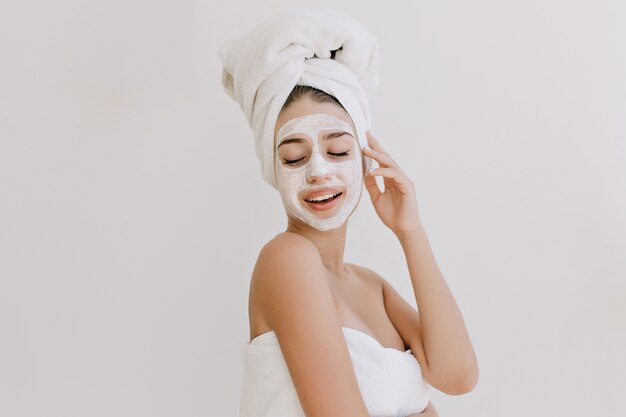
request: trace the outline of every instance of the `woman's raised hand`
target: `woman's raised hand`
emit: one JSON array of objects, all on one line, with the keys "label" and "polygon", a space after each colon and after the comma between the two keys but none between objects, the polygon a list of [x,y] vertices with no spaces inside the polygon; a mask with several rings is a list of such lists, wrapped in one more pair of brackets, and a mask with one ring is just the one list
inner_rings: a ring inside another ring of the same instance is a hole
[{"label": "woman's raised hand", "polygon": [[[367,172],[364,181],[375,209],[384,224],[392,230],[396,235],[421,229],[422,225],[420,220],[415,192],[415,186],[388,153],[384,150],[373,136],[370,131],[367,131],[368,143],[372,149],[363,148],[363,154],[377,161],[380,167],[371,172]],[[383,176],[385,191],[381,192],[376,182],[375,176]]]}]

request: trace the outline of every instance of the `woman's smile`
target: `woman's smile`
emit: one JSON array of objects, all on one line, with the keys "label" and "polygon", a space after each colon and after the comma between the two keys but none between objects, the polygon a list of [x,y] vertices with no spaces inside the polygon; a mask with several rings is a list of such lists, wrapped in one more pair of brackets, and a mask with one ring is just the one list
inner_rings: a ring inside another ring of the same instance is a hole
[{"label": "woman's smile", "polygon": [[319,211],[324,211],[332,209],[339,201],[343,195],[342,191],[338,193],[333,193],[304,200],[308,206],[314,210]]}]

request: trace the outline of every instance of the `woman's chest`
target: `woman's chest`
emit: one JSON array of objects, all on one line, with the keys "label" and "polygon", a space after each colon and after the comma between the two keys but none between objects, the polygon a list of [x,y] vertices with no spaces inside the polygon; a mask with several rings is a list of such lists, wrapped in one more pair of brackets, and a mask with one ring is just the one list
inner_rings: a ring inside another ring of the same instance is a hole
[{"label": "woman's chest", "polygon": [[359,282],[348,284],[331,283],[336,308],[342,325],[365,333],[377,340],[383,346],[404,351],[409,348],[404,342],[390,320],[385,309],[382,288],[378,283],[359,280]]}]

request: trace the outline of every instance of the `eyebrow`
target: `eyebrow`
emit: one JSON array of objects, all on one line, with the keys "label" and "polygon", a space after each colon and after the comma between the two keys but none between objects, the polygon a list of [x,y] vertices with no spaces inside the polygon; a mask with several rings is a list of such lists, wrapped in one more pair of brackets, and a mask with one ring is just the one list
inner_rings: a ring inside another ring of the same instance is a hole
[{"label": "eyebrow", "polygon": [[[354,136],[350,133],[346,131],[340,131],[336,132],[333,132],[327,133],[322,136],[322,140],[327,140],[337,138],[346,135],[353,137]],[[291,143],[300,143],[305,142],[305,139],[299,138],[289,138],[291,139],[286,139],[281,142],[278,146],[278,148],[284,144]]]},{"label": "eyebrow", "polygon": [[348,135],[352,137],[353,135],[346,131],[340,131],[336,132],[332,132],[324,134],[322,138],[324,140],[331,139],[343,136],[344,135]]}]

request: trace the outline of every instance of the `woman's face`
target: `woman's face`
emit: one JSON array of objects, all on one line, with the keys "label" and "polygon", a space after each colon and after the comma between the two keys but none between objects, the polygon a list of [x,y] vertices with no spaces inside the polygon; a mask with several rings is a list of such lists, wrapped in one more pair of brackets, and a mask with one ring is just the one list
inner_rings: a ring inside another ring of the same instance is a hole
[{"label": "woman's face", "polygon": [[341,107],[333,103],[318,103],[305,97],[293,103],[279,115],[275,130],[275,169],[278,187],[286,211],[292,216],[319,230],[327,230],[337,228],[343,224],[358,204],[361,194],[363,182],[363,172],[362,157],[351,118]]}]

